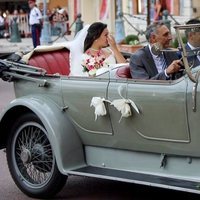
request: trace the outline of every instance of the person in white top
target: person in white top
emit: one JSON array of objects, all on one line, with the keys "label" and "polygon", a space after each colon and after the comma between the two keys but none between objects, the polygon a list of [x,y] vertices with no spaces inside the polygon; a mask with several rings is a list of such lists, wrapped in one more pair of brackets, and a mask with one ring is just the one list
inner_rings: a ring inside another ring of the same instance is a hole
[{"label": "person in white top", "polygon": [[33,44],[34,48],[39,45],[40,45],[40,38],[42,26],[42,15],[40,11],[37,7],[35,1],[36,0],[28,0],[29,7],[31,10],[30,9],[29,19],[29,23],[31,27],[31,29]]},{"label": "person in white top", "polygon": [[4,29],[4,25],[6,24],[4,24],[5,22],[5,21],[2,15],[2,11],[0,9],[0,30],[3,30]]},{"label": "person in white top", "polygon": [[89,75],[90,76],[95,76],[96,74],[97,69],[104,67],[109,67],[110,64],[122,63],[126,63],[126,60],[118,49],[114,38],[109,32],[106,24],[99,22],[95,22],[89,26],[86,37],[84,43],[84,53],[82,56],[82,61],[83,71],[86,71]]}]

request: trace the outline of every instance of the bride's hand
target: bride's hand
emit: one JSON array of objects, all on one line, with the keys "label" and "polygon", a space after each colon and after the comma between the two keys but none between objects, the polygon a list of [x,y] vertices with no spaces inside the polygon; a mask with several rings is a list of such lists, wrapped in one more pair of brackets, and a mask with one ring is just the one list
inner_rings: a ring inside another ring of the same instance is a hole
[{"label": "bride's hand", "polygon": [[113,36],[109,34],[107,38],[108,43],[110,46],[110,47],[114,54],[115,58],[118,64],[119,63],[126,63],[126,61],[124,57],[121,53],[118,48],[115,40]]},{"label": "bride's hand", "polygon": [[112,48],[110,49],[114,49],[117,48],[116,42],[114,38],[110,33],[107,38],[109,46]]}]

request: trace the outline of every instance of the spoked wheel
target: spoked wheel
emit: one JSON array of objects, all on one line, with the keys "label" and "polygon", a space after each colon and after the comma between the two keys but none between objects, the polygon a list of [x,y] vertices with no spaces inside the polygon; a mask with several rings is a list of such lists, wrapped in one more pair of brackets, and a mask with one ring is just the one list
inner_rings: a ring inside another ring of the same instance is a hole
[{"label": "spoked wheel", "polygon": [[51,197],[61,190],[65,183],[67,177],[61,174],[58,169],[56,163],[55,158],[52,147],[49,141],[47,132],[38,118],[33,114],[26,114],[19,119],[12,128],[12,130],[7,146],[7,158],[9,169],[13,179],[17,185],[23,192],[29,196],[37,198],[46,198]]}]

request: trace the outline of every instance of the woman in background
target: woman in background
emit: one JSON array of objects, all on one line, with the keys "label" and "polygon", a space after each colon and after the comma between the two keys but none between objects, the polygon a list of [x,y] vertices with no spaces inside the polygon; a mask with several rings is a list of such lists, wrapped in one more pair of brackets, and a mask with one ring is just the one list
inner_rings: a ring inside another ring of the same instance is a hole
[{"label": "woman in background", "polygon": [[166,4],[165,0],[156,0],[155,2],[154,9],[155,13],[154,11],[154,21],[162,20],[163,12],[163,10],[166,10]]}]

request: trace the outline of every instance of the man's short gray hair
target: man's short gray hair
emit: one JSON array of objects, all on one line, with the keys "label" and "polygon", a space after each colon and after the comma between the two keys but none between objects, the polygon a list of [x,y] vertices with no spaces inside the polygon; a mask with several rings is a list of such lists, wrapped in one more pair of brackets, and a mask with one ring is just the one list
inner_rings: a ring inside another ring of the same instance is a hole
[{"label": "man's short gray hair", "polygon": [[156,33],[158,29],[159,28],[163,25],[165,24],[162,22],[154,22],[154,23],[148,26],[146,30],[145,36],[146,36],[147,41],[149,41],[152,34],[152,33]]}]

